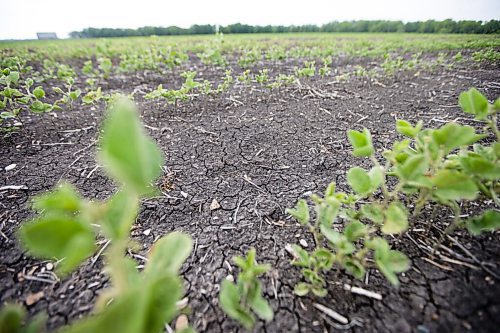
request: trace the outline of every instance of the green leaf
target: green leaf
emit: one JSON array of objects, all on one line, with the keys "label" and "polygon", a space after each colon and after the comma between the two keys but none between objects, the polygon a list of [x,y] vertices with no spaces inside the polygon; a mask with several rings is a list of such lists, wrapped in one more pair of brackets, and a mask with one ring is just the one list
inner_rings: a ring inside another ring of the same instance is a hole
[{"label": "green leaf", "polygon": [[78,266],[82,261],[92,255],[95,249],[94,238],[94,234],[88,225],[63,215],[54,215],[52,216],[43,216],[28,223],[22,226],[19,231],[20,238],[24,246],[35,256],[48,259],[56,258],[60,259],[64,259],[57,268],[63,274],[68,273]]},{"label": "green leaf", "polygon": [[343,255],[353,254],[356,249],[353,243],[348,241],[346,236],[334,230],[330,227],[325,227],[327,226],[320,225],[320,230],[323,235],[330,242],[335,246],[337,252]]},{"label": "green leaf", "polygon": [[327,271],[331,269],[333,265],[335,258],[334,254],[329,251],[328,249],[324,248],[316,248],[312,254],[312,257],[316,260],[317,266],[319,268]]},{"label": "green leaf", "polygon": [[493,151],[497,159],[500,159],[500,142],[497,142],[492,145]]},{"label": "green leaf", "polygon": [[371,192],[375,191],[380,187],[384,180],[384,168],[380,166],[374,166],[368,173],[370,177],[371,187]]},{"label": "green leaf", "polygon": [[303,267],[309,267],[310,265],[311,260],[309,255],[308,252],[301,247],[293,243],[292,248],[294,252],[297,256],[292,262],[293,265]]},{"label": "green leaf", "polygon": [[405,139],[401,141],[394,141],[393,145],[393,149],[395,153],[401,153],[408,148],[411,143],[411,140],[407,139]]},{"label": "green leaf", "polygon": [[445,154],[449,153],[455,149],[463,146],[467,146],[485,137],[485,134],[476,134],[475,129],[470,126],[464,126],[454,123],[449,123],[432,132],[432,137],[434,141],[437,145],[443,149]]},{"label": "green leaf", "polygon": [[409,269],[410,262],[408,258],[402,253],[398,251],[391,250],[387,242],[381,238],[377,238],[372,244],[375,248],[375,254],[374,258],[377,266],[382,273],[387,278],[389,282],[395,286],[399,286],[399,281],[395,273],[400,273],[405,271]]},{"label": "green leaf", "polygon": [[460,159],[460,163],[466,173],[469,174],[475,175],[484,179],[493,180],[500,179],[500,163],[495,163],[481,156],[470,153],[469,154],[461,157]]},{"label": "green leaf", "polygon": [[376,252],[375,256],[375,260],[378,268],[382,272],[389,282],[395,286],[399,286],[399,281],[396,275],[396,273],[404,272],[408,269],[410,264],[409,260],[406,255],[398,251],[391,250],[381,259]]},{"label": "green leaf", "polygon": [[405,210],[401,204],[396,202],[391,202],[386,211],[385,212],[385,220],[383,225],[381,231],[386,234],[397,234],[407,230],[408,226],[408,221],[407,214]]},{"label": "green leaf", "polygon": [[51,192],[37,196],[33,201],[33,207],[36,211],[40,212],[44,211],[52,213],[56,212],[72,214],[76,213],[81,209],[84,202],[77,191],[74,186],[68,183],[62,183],[56,189]]},{"label": "green leaf", "polygon": [[326,289],[322,287],[312,286],[311,290],[314,295],[318,297],[324,297],[326,296],[328,292],[327,289]]},{"label": "green leaf", "polygon": [[500,97],[498,97],[493,104],[493,106],[496,111],[500,111]]},{"label": "green leaf", "polygon": [[444,201],[453,200],[460,200],[464,199],[468,200],[472,200],[476,198],[478,193],[478,189],[474,181],[467,175],[457,171],[447,170],[439,170],[431,180],[435,188],[434,193],[437,198]]},{"label": "green leaf", "polygon": [[150,281],[146,281],[146,287],[144,291],[140,286],[140,291],[145,293],[144,298],[145,296],[144,307],[138,309],[143,311],[143,320],[141,332],[154,333],[161,332],[164,328],[166,323],[170,322],[174,317],[177,312],[176,302],[182,297],[182,285],[180,280],[175,274],[165,274],[168,270],[163,271],[165,272],[158,272],[158,275]]},{"label": "green leaf", "polygon": [[304,199],[300,199],[297,203],[295,208],[288,208],[287,207],[286,212],[296,219],[299,223],[303,225],[307,225],[309,223],[310,217],[309,212],[309,208],[306,201]]},{"label": "green leaf", "polygon": [[59,94],[63,95],[65,94],[63,90],[61,88],[57,87],[53,87],[53,89],[52,87],[53,91]]},{"label": "green leaf", "polygon": [[339,200],[334,197],[326,197],[325,200],[315,207],[317,208],[318,219],[321,225],[330,226],[332,225],[338,215],[341,204]]},{"label": "green leaf", "polygon": [[163,274],[151,280],[144,281],[136,287],[121,294],[115,299],[102,312],[84,319],[69,327],[62,330],[62,333],[106,333],[110,332],[131,333],[156,333],[161,331],[166,323],[170,322],[177,312],[176,303],[180,298],[182,290],[181,281],[176,276],[169,274]]},{"label": "green leaf", "polygon": [[414,138],[415,138],[422,128],[423,124],[424,123],[420,120],[414,128],[409,122],[400,119],[396,121],[396,130],[400,133],[409,137]]},{"label": "green leaf", "polygon": [[17,83],[20,77],[19,72],[15,71],[11,71],[7,78],[7,81],[11,83]]},{"label": "green leaf", "polygon": [[112,198],[105,203],[105,212],[100,223],[107,237],[112,240],[127,239],[132,225],[134,223],[138,213],[139,207],[139,200],[135,194],[124,190],[122,190],[114,194]]},{"label": "green leaf", "polygon": [[35,113],[44,113],[52,110],[53,108],[51,104],[44,103],[38,100],[36,100],[29,106],[30,110]]},{"label": "green leaf", "polygon": [[37,99],[41,99],[45,97],[45,93],[42,87],[38,87],[34,89],[33,94]]},{"label": "green leaf", "polygon": [[375,203],[369,203],[371,204],[366,204],[362,206],[361,207],[361,212],[363,216],[378,224],[382,224],[382,223],[384,219],[384,214],[381,206]]},{"label": "green leaf", "polygon": [[135,192],[139,195],[149,194],[151,191],[151,183],[160,175],[163,158],[161,152],[154,142],[146,135],[142,126],[139,120],[137,112],[132,102],[122,99],[115,103],[111,111],[104,127],[104,132],[100,142],[101,149],[100,158],[103,162],[111,176]]},{"label": "green leaf", "polygon": [[34,82],[35,81],[31,78],[29,78],[25,80],[25,83],[28,89],[29,88],[32,86],[33,86]]},{"label": "green leaf", "polygon": [[223,280],[221,284],[221,288],[219,298],[220,305],[224,312],[230,317],[236,320],[246,328],[251,329],[255,323],[255,319],[253,315],[248,311],[240,305],[240,295],[238,289],[236,285],[227,280]]},{"label": "green leaf", "polygon": [[78,98],[81,94],[81,90],[74,90],[76,91],[71,91],[69,94],[70,99],[74,101],[78,99]]},{"label": "green leaf", "polygon": [[476,89],[472,88],[466,92],[462,92],[459,97],[459,104],[463,111],[467,113],[475,115],[477,120],[484,120],[488,113],[488,102],[487,98]]},{"label": "green leaf", "polygon": [[345,241],[345,236],[329,227],[323,226],[325,225],[320,225],[320,229],[321,233],[325,236],[325,238],[333,244],[336,245],[340,244],[344,239]]},{"label": "green leaf", "polygon": [[173,232],[161,238],[154,245],[150,253],[148,262],[146,265],[144,272],[145,277],[153,277],[166,272],[177,274],[184,261],[188,258],[191,252],[193,244],[191,237],[179,232]]},{"label": "green leaf", "polygon": [[364,128],[362,132],[351,130],[348,131],[348,138],[350,142],[353,147],[353,155],[358,157],[365,156],[370,156],[374,153],[374,149],[372,143],[371,135],[368,129]]},{"label": "green leaf", "polygon": [[268,303],[261,295],[262,291],[261,292],[260,284],[258,284],[258,286],[254,292],[254,297],[249,298],[249,304],[251,308],[259,318],[269,322],[273,319],[273,311],[269,304]]},{"label": "green leaf", "polygon": [[7,304],[1,309],[0,314],[0,333],[21,333],[22,322],[26,314],[23,308],[18,305],[11,304]]},{"label": "green leaf", "polygon": [[367,228],[364,224],[359,221],[354,220],[356,221],[349,222],[346,226],[344,230],[344,234],[346,237],[348,241],[353,242],[359,239],[367,234]]},{"label": "green leaf", "polygon": [[361,263],[357,260],[346,259],[343,264],[344,269],[350,274],[354,276],[355,278],[359,279],[363,279],[365,275],[365,269]]},{"label": "green leaf", "polygon": [[405,162],[396,166],[395,169],[396,174],[401,180],[408,181],[415,181],[424,175],[428,168],[428,162],[423,154],[418,154],[412,156],[405,160]]},{"label": "green leaf", "polygon": [[122,295],[107,306],[104,311],[93,316],[87,317],[69,326],[62,329],[60,333],[86,333],[90,332],[97,333],[118,332],[125,333],[131,333],[142,332],[143,312],[137,310],[144,306],[144,298],[138,290],[134,289]]},{"label": "green leaf", "polygon": [[371,193],[372,187],[370,175],[363,169],[359,167],[353,167],[348,171],[347,178],[348,183],[355,192],[361,196],[365,196]]},{"label": "green leaf", "polygon": [[303,282],[296,284],[294,288],[294,293],[299,296],[304,296],[308,294],[310,290],[310,286],[306,283]]},{"label": "green leaf", "polygon": [[476,236],[484,232],[492,232],[500,229],[500,212],[495,210],[488,210],[481,215],[474,217],[466,221],[466,226],[470,233]]},{"label": "green leaf", "polygon": [[325,198],[327,198],[335,196],[336,184],[335,182],[331,182],[327,187],[325,191]]}]

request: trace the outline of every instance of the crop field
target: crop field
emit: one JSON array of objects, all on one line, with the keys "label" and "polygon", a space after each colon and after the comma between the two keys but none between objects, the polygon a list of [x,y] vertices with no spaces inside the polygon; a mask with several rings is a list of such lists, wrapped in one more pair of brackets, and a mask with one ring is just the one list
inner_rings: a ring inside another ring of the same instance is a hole
[{"label": "crop field", "polygon": [[497,117],[500,110],[500,35],[336,34],[311,33],[151,37],[11,42],[0,42],[0,301],[0,332],[152,332],[496,332],[500,326],[500,136]]}]

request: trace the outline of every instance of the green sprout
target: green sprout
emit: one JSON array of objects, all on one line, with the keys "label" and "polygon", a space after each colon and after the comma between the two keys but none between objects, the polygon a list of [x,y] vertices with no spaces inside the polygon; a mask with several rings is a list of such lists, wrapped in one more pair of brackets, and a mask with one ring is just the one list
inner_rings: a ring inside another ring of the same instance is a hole
[{"label": "green sprout", "polygon": [[228,316],[236,320],[246,328],[251,329],[255,323],[255,314],[260,318],[267,321],[271,321],[273,317],[273,311],[269,304],[262,296],[262,288],[258,277],[269,270],[270,266],[266,264],[258,264],[255,259],[256,255],[256,251],[253,247],[247,254],[246,258],[237,256],[233,258],[234,262],[241,270],[238,276],[236,284],[226,279],[222,283],[219,298],[221,307]]}]

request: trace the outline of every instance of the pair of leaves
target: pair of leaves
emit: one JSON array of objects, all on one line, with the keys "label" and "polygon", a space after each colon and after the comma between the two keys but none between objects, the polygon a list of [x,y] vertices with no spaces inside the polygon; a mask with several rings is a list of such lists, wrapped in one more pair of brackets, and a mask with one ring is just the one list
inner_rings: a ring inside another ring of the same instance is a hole
[{"label": "pair of leaves", "polygon": [[222,281],[219,297],[221,307],[227,315],[241,323],[244,327],[248,329],[252,328],[255,323],[255,317],[252,311],[259,317],[267,321],[271,321],[273,317],[273,311],[266,300],[262,296],[261,284],[257,277],[270,269],[269,265],[258,264],[255,259],[256,253],[254,247],[248,252],[247,257],[234,257],[233,261],[240,267],[241,271],[236,284],[226,280]]},{"label": "pair of leaves", "polygon": [[34,256],[51,259],[53,258],[64,259],[58,266],[58,271],[62,274],[66,274],[70,272],[80,264],[85,259],[92,255],[95,249],[94,238],[94,233],[90,226],[83,221],[63,215],[47,215],[36,219],[24,225],[19,232],[20,239]]},{"label": "pair of leaves", "polygon": [[353,147],[353,155],[357,157],[369,156],[373,155],[374,151],[374,147],[373,147],[371,135],[368,129],[364,128],[362,132],[353,130],[348,130],[348,138],[350,142]]},{"label": "pair of leaves", "polygon": [[334,222],[338,215],[340,211],[341,203],[336,197],[332,196],[326,196],[325,199],[316,205],[317,214],[317,218],[320,224],[320,225],[331,226]]},{"label": "pair of leaves", "polygon": [[233,283],[227,280],[224,280],[221,285],[221,288],[219,297],[220,305],[224,312],[230,317],[236,320],[247,329],[251,329],[255,323],[255,317],[250,310],[249,310],[241,304],[241,296],[238,287]]},{"label": "pair of leaves", "polygon": [[398,119],[396,122],[396,130],[400,133],[411,138],[415,138],[421,130],[423,126],[423,122],[419,121],[414,127],[408,122],[404,120]]},{"label": "pair of leaves", "polygon": [[58,267],[58,271],[62,274],[67,274],[80,264],[82,261],[92,255],[95,249],[94,238],[94,233],[89,223],[82,218],[78,213],[85,203],[80,197],[74,188],[68,184],[62,184],[59,188],[52,192],[40,196],[34,199],[33,207],[38,211],[44,211],[41,216],[23,225],[19,230],[19,237],[23,245],[28,249],[30,253],[37,257],[53,259],[53,258],[64,259]]},{"label": "pair of leaves", "polygon": [[297,203],[295,208],[288,208],[286,209],[286,213],[290,215],[296,219],[301,225],[306,225],[310,222],[310,217],[309,208],[307,203],[305,199],[300,199]]},{"label": "pair of leaves", "polygon": [[352,189],[358,194],[363,197],[365,197],[371,194],[381,185],[384,180],[384,175],[382,167],[375,166],[368,172],[360,167],[354,167],[349,170],[347,176],[347,180]]},{"label": "pair of leaves", "polygon": [[377,267],[388,280],[389,282],[395,286],[399,286],[399,281],[396,274],[399,273],[404,272],[409,269],[410,263],[409,259],[401,252],[395,250],[391,250],[389,245],[386,240],[378,237],[369,242],[368,246],[374,249],[375,251],[374,257]]},{"label": "pair of leaves", "polygon": [[475,153],[469,152],[468,154],[460,157],[460,164],[466,173],[474,175],[483,179],[490,180],[495,180],[500,179],[500,165],[499,161],[495,161],[489,160],[484,157],[480,155]]},{"label": "pair of leaves", "polygon": [[51,104],[45,103],[38,100],[36,100],[29,106],[30,110],[35,113],[45,113],[53,110],[54,108],[55,107]]},{"label": "pair of leaves", "polygon": [[296,257],[292,263],[294,266],[304,267],[301,271],[307,282],[298,283],[294,288],[294,293],[299,296],[305,296],[310,292],[319,297],[323,297],[327,294],[327,290],[324,288],[325,282],[323,278],[321,277],[319,272],[323,271],[327,271],[332,268],[335,257],[327,248],[318,248],[311,253],[309,253],[301,247],[297,245],[293,245],[292,247]]},{"label": "pair of leaves", "polygon": [[437,144],[441,148],[446,155],[457,148],[464,146],[467,146],[485,137],[485,134],[476,134],[474,127],[468,126],[460,125],[456,123],[449,123],[436,130],[432,131],[432,136],[433,142]]},{"label": "pair of leaves", "polygon": [[335,248],[336,251],[341,255],[348,255],[354,253],[356,249],[353,243],[347,239],[346,235],[332,229],[332,228],[322,225],[321,224],[320,230],[323,235]]},{"label": "pair of leaves", "polygon": [[368,234],[368,227],[359,221],[355,220],[347,224],[343,234],[321,225],[321,231],[325,238],[333,244],[338,254],[336,258],[344,269],[350,274],[359,279],[362,279],[365,275],[365,269],[363,265],[355,255],[353,255],[356,249],[353,243],[354,242],[364,237]]},{"label": "pair of leaves", "polygon": [[437,172],[431,179],[432,184],[434,188],[434,194],[437,199],[445,202],[449,201],[466,199],[467,200],[472,200],[476,198],[478,193],[478,189],[476,184],[470,176],[464,173],[452,170],[442,169]]},{"label": "pair of leaves", "polygon": [[418,186],[424,185],[426,183],[425,174],[428,169],[428,162],[423,154],[416,154],[409,157],[402,163],[395,165],[395,173],[401,181],[403,181],[409,185]]},{"label": "pair of leaves", "polygon": [[408,215],[406,210],[402,204],[398,202],[391,202],[387,208],[384,213],[385,217],[384,222],[382,226],[381,231],[386,234],[397,234],[406,231],[408,227]]},{"label": "pair of leaves", "polygon": [[246,257],[237,256],[233,257],[233,262],[241,269],[240,278],[245,281],[253,281],[259,276],[265,273],[270,270],[270,266],[267,264],[258,264],[256,261],[256,252],[255,248],[251,248],[248,252]]},{"label": "pair of leaves", "polygon": [[464,112],[474,115],[477,120],[485,120],[488,114],[489,104],[487,98],[475,88],[471,88],[466,92],[462,92],[459,97],[459,104]]},{"label": "pair of leaves", "polygon": [[104,127],[104,131],[101,141],[101,150],[100,155],[110,174],[124,185],[124,189],[113,196],[103,207],[104,212],[99,221],[94,221],[93,209],[80,198],[75,189],[68,185],[63,185],[57,190],[35,200],[35,210],[44,211],[42,216],[23,226],[19,233],[22,242],[31,253],[39,257],[64,259],[59,267],[59,271],[64,274],[69,272],[79,265],[83,260],[91,255],[95,249],[94,240],[94,233],[89,224],[100,222],[108,238],[115,240],[126,238],[138,212],[138,197],[151,192],[151,183],[160,173],[160,165],[162,161],[162,155],[155,143],[145,134],[133,104],[127,100],[121,100],[116,103],[109,116]]},{"label": "pair of leaves", "polygon": [[362,216],[369,219],[377,224],[382,225],[381,231],[386,234],[398,234],[407,230],[408,226],[408,213],[404,206],[400,202],[391,202],[385,210],[383,208],[380,204],[374,203],[365,204],[361,208]]}]

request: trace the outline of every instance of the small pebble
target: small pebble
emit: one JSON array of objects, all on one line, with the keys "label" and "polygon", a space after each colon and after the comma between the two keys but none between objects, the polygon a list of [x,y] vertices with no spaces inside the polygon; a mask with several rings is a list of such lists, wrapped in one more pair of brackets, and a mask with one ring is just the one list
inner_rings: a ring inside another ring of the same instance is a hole
[{"label": "small pebble", "polygon": [[302,247],[307,248],[308,246],[308,244],[306,240],[304,239],[300,239],[299,242]]},{"label": "small pebble", "polygon": [[226,278],[226,280],[231,281],[229,282],[234,282],[234,278],[232,274],[229,274]]},{"label": "small pebble", "polygon": [[417,332],[420,333],[430,333],[430,330],[424,325],[418,325],[417,328]]},{"label": "small pebble", "polygon": [[181,331],[188,328],[188,319],[186,315],[183,314],[179,316],[176,321],[175,328],[176,331]]},{"label": "small pebble", "polygon": [[188,304],[189,299],[190,298],[186,297],[182,299],[176,303],[177,310],[178,308],[179,310],[185,308]]},{"label": "small pebble", "polygon": [[151,229],[147,229],[143,231],[143,233],[145,236],[149,236],[151,232]]},{"label": "small pebble", "polygon": [[13,169],[18,165],[16,164],[11,164],[9,165],[4,168],[6,170],[4,171],[9,171]]},{"label": "small pebble", "polygon": [[36,303],[42,298],[44,297],[44,292],[42,291],[39,292],[30,294],[26,297],[25,301],[26,305],[30,306]]},{"label": "small pebble", "polygon": [[210,205],[210,209],[211,211],[219,209],[221,207],[219,203],[216,199],[213,199]]}]

